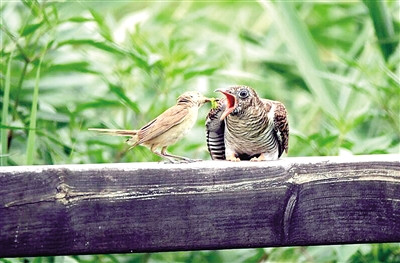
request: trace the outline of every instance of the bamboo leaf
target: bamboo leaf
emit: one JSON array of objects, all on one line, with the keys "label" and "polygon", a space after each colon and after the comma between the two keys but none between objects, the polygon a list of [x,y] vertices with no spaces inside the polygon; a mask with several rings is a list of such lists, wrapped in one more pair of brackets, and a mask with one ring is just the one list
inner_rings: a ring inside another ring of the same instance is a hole
[{"label": "bamboo leaf", "polygon": [[393,25],[392,19],[386,6],[385,1],[379,0],[363,0],[364,3],[368,8],[374,27],[376,35],[378,39],[380,48],[385,60],[388,61],[389,57],[395,52],[398,41],[398,36],[396,37]]},{"label": "bamboo leaf", "polygon": [[113,41],[112,38],[112,34],[110,29],[107,25],[104,20],[104,16],[103,16],[95,11],[96,10],[90,10],[91,13],[93,18],[96,22],[100,30],[100,34],[107,40],[111,42]]},{"label": "bamboo leaf", "polygon": [[337,119],[339,114],[338,107],[334,104],[337,100],[337,91],[332,89],[325,80],[319,76],[322,72],[326,72],[326,69],[319,56],[316,45],[310,33],[305,25],[298,15],[294,7],[292,2],[280,1],[274,3],[264,0],[259,1],[269,14],[273,18],[281,36],[284,40],[287,47],[291,53],[301,74],[311,91],[317,99],[316,103],[318,103],[323,111],[334,119]]},{"label": "bamboo leaf", "polygon": [[58,43],[58,47],[60,47],[64,45],[89,45],[96,48],[109,52],[116,54],[123,55],[125,54],[125,52],[114,46],[109,45],[104,42],[98,41],[91,39],[72,39],[64,41]]},{"label": "bamboo leaf", "polygon": [[115,100],[100,99],[96,99],[98,100],[83,103],[79,104],[73,113],[73,114],[77,114],[88,109],[97,108],[116,107],[120,107],[120,102]]},{"label": "bamboo leaf", "polygon": [[74,72],[91,73],[95,74],[99,73],[89,68],[90,66],[90,64],[88,62],[84,61],[77,61],[79,62],[74,62],[59,64],[55,64],[51,65],[47,71],[47,73],[50,72]]},{"label": "bamboo leaf", "polygon": [[109,87],[110,91],[117,95],[125,104],[135,112],[139,114],[140,110],[136,103],[134,102],[127,96],[122,88],[118,86],[111,83],[109,83]]},{"label": "bamboo leaf", "polygon": [[[36,73],[34,90],[33,95],[32,101],[32,105],[30,117],[30,121],[28,139],[26,154],[26,164],[29,165],[33,164],[34,158],[34,151],[36,132],[36,126],[37,108],[38,102],[39,88],[40,72],[43,59],[45,55],[45,52],[42,53],[37,69]],[[48,48],[46,47],[45,51]]]},{"label": "bamboo leaf", "polygon": [[[6,127],[7,123],[8,116],[9,100],[10,91],[11,67],[11,63],[13,56],[13,52],[11,52],[7,65],[7,69],[5,78],[4,87],[3,103],[2,112],[2,116],[1,125]],[[1,162],[0,163],[2,166],[7,165],[7,159],[8,141],[7,134],[8,130],[2,127],[1,132],[1,153],[2,157],[0,158]]]},{"label": "bamboo leaf", "polygon": [[79,17],[79,16],[77,17],[72,17],[66,20],[66,21],[71,22],[78,23],[82,23],[92,21],[94,20],[91,18]]},{"label": "bamboo leaf", "polygon": [[211,75],[220,68],[218,67],[201,67],[197,68],[190,68],[183,73],[183,76],[185,80],[201,75]]},{"label": "bamboo leaf", "polygon": [[22,37],[23,35],[23,37],[35,32],[35,31],[43,25],[43,20],[42,22],[34,24],[27,25],[22,31],[20,34]]}]

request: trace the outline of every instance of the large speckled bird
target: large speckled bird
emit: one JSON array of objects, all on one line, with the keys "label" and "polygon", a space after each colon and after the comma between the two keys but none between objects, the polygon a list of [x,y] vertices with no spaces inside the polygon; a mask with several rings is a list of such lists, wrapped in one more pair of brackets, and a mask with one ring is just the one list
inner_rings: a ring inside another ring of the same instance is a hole
[{"label": "large speckled bird", "polygon": [[167,153],[167,147],[175,143],[183,137],[194,125],[197,119],[198,113],[198,109],[205,103],[210,101],[210,99],[195,91],[188,91],[178,97],[176,105],[169,108],[156,118],[138,130],[126,130],[104,129],[92,128],[88,130],[100,132],[104,134],[119,136],[127,136],[132,137],[127,140],[127,144],[131,145],[130,149],[138,145],[143,145],[147,147],[155,154],[165,159],[170,162],[174,162],[177,160],[189,162],[193,160],[188,158]]},{"label": "large speckled bird", "polygon": [[211,110],[206,121],[207,139],[207,145],[212,159],[216,159],[234,161],[247,160],[254,161],[275,160],[279,158],[283,153],[288,151],[289,128],[287,118],[287,113],[283,104],[277,101],[259,98],[257,94],[252,88],[245,86],[234,86],[227,89],[221,89],[215,90],[224,94],[226,98],[220,100],[216,108]]}]

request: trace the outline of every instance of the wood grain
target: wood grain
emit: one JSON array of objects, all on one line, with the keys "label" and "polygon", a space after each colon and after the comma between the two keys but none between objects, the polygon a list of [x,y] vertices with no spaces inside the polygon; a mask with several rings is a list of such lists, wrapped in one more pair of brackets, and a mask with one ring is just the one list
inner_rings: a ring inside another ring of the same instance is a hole
[{"label": "wood grain", "polygon": [[148,163],[79,165],[4,167],[0,168],[0,257],[157,251],[235,248],[376,242],[400,242],[400,155],[370,155],[371,156],[287,158],[282,160],[258,163],[248,162],[234,163],[223,161],[208,161],[189,164],[170,164]]}]

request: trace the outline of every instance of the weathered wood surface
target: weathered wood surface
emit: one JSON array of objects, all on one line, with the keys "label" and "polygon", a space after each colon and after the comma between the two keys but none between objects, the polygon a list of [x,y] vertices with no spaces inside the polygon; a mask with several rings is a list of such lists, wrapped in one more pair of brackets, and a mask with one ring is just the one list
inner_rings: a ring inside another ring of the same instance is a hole
[{"label": "weathered wood surface", "polygon": [[146,163],[81,165],[0,167],[0,257],[46,255],[188,250],[322,244],[377,242],[400,242],[400,155],[370,155],[372,156],[288,158],[277,161],[257,163],[248,162],[234,163],[222,161],[210,161],[187,164],[168,164]]}]

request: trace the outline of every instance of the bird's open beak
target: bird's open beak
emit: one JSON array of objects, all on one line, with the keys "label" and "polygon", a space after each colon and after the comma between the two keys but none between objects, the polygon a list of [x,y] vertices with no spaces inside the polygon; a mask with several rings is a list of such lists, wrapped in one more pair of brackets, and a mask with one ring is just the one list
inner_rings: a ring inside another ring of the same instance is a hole
[{"label": "bird's open beak", "polygon": [[216,92],[220,92],[225,95],[225,96],[227,100],[227,106],[225,110],[222,114],[220,119],[221,121],[225,119],[226,117],[227,116],[235,109],[237,105],[237,101],[235,96],[230,93],[226,90],[222,89],[218,89],[214,91]]}]

